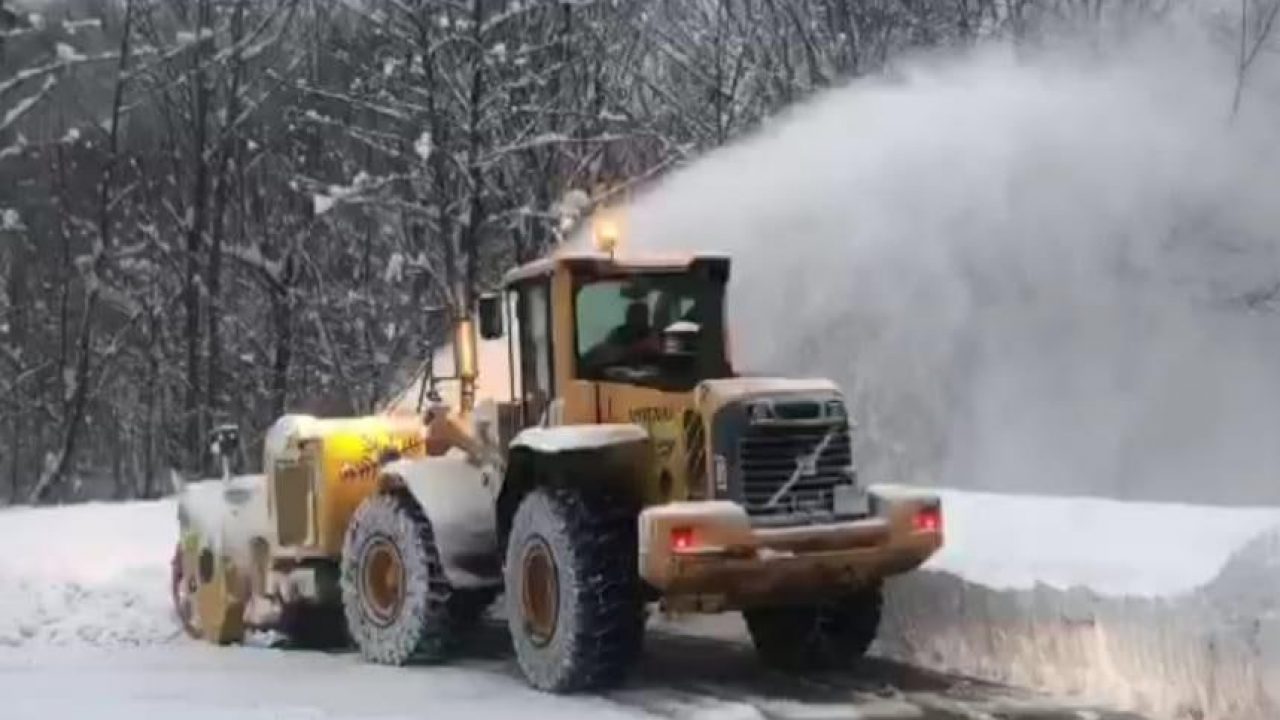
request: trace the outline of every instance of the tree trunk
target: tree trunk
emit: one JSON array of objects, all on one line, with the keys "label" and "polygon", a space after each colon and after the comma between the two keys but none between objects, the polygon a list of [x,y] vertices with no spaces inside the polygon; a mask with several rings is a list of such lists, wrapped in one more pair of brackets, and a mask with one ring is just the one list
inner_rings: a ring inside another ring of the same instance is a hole
[{"label": "tree trunk", "polygon": [[285,413],[287,405],[288,376],[291,364],[292,337],[291,288],[294,279],[295,269],[293,256],[291,251],[284,259],[284,272],[279,284],[272,286],[272,311],[275,342],[272,382],[271,405],[272,417],[279,417]]},{"label": "tree trunk", "polygon": [[[131,0],[126,5],[126,15],[122,33],[109,133],[108,156],[99,188],[98,232],[86,281],[84,305],[77,344],[77,359],[72,381],[71,395],[63,417],[64,431],[60,447],[56,452],[51,466],[47,466],[31,492],[29,500],[33,503],[43,502],[53,491],[60,489],[76,452],[87,409],[89,394],[92,346],[100,288],[99,274],[102,270],[106,252],[111,247],[111,186],[115,164],[118,158],[119,124],[122,111],[125,76],[129,55],[133,4]],[[64,242],[64,253],[69,253],[68,242]]]},{"label": "tree trunk", "polygon": [[[15,347],[22,351],[27,347],[27,323],[28,301],[27,268],[28,254],[26,240],[17,238],[9,242],[12,251],[7,290],[11,322],[11,337]],[[22,390],[21,367],[16,367],[11,393],[13,411],[9,418],[10,441],[9,446],[10,499],[16,501],[21,491],[20,484],[23,431],[28,415],[25,395]]]},{"label": "tree trunk", "polygon": [[192,159],[195,168],[187,230],[185,283],[183,296],[186,319],[185,335],[187,370],[187,447],[189,469],[198,473],[203,470],[202,438],[204,429],[205,410],[200,391],[200,296],[198,280],[202,239],[205,232],[209,168],[205,156],[208,127],[208,90],[203,64],[205,55],[206,33],[211,13],[211,0],[199,0],[195,42],[192,57],[191,71],[194,101]]},{"label": "tree trunk", "polygon": [[129,485],[124,479],[123,464],[125,436],[120,419],[120,412],[114,408],[110,413],[112,423],[114,439],[110,448],[112,463],[113,495],[115,500],[122,500],[129,499],[130,491]]},{"label": "tree trunk", "polygon": [[[244,64],[242,57],[237,56],[226,107],[225,121],[227,126],[223,127],[217,157],[208,266],[208,296],[207,319],[208,347],[206,378],[206,408],[216,415],[222,410],[220,364],[222,352],[220,332],[221,300],[222,251],[228,188],[230,181],[227,170],[235,143],[235,131],[233,125],[240,114],[240,94]],[[245,0],[237,3],[232,23],[231,43],[238,43],[242,40]]]},{"label": "tree trunk", "polygon": [[472,5],[473,57],[468,103],[467,165],[468,169],[468,217],[460,239],[460,247],[464,260],[463,286],[457,293],[457,300],[463,313],[469,313],[475,302],[478,251],[481,240],[481,224],[483,220],[483,212],[480,119],[481,102],[485,91],[485,50],[481,33],[485,16],[485,0],[475,0]]}]

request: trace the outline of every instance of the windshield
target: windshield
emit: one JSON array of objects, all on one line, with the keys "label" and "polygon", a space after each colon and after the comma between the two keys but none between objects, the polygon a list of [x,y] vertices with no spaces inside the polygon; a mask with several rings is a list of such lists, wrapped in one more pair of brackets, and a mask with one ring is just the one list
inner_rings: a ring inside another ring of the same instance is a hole
[{"label": "windshield", "polygon": [[575,287],[576,350],[578,374],[581,379],[614,381],[677,390],[688,390],[701,380],[728,375],[724,352],[722,307],[724,283],[704,276],[681,273],[647,273],[583,280]]}]

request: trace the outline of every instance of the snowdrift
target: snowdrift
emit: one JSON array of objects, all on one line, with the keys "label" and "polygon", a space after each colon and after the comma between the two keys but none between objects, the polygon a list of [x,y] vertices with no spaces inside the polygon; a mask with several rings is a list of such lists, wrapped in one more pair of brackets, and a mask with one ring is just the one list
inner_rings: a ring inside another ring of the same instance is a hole
[{"label": "snowdrift", "polygon": [[1280,510],[1132,503],[1087,499],[947,493],[949,545],[924,571],[892,582],[877,652],[895,659],[945,671],[1034,688],[1060,695],[1103,701],[1156,718],[1214,720],[1272,720],[1280,716]]},{"label": "snowdrift", "polygon": [[121,504],[98,503],[52,508],[0,508],[0,546],[5,549],[0,558],[0,647],[90,645],[108,646],[151,645],[174,640],[180,633],[170,610],[168,572],[177,537],[175,502],[167,500]]},{"label": "snowdrift", "polygon": [[[1215,720],[1273,720],[1280,715],[1280,509],[1234,509],[944,491],[948,545],[921,572],[892,581],[876,654],[934,669],[1020,685],[1091,702],[1106,702],[1156,718]],[[0,543],[9,550],[0,557],[0,646],[25,648],[154,646],[182,640],[169,608],[167,579],[177,528],[174,504],[168,499],[153,502],[0,509]]]}]

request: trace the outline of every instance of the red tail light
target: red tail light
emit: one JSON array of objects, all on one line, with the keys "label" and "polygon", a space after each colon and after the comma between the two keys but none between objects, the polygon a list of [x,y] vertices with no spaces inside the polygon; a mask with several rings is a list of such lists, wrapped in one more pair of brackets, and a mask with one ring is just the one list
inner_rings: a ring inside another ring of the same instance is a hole
[{"label": "red tail light", "polygon": [[918,510],[913,519],[913,529],[917,532],[942,532],[942,515],[940,507],[931,507]]},{"label": "red tail light", "polygon": [[679,552],[692,548],[694,541],[694,533],[692,528],[686,527],[672,528],[671,535],[671,544],[673,551]]}]

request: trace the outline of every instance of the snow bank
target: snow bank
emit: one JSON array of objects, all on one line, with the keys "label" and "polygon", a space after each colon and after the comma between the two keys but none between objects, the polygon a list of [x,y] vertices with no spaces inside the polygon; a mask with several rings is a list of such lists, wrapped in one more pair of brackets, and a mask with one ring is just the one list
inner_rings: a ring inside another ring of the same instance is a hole
[{"label": "snow bank", "polygon": [[168,593],[168,566],[177,536],[177,521],[172,500],[122,504],[95,503],[57,508],[6,508],[0,511],[0,545],[7,550],[0,559],[0,646],[79,645],[130,645],[162,643],[175,637],[178,628],[171,615]]},{"label": "snow bank", "polygon": [[1280,508],[1245,508],[1163,503],[1128,502],[1090,497],[1056,497],[941,490],[945,518],[951,519],[946,528],[946,544],[928,566],[995,589],[1029,590],[1040,584],[1066,590],[1079,585],[1109,595],[1160,597],[1193,591],[1211,580],[1237,551],[1265,531],[1280,526]]},{"label": "snow bank", "polygon": [[1273,720],[1280,715],[1280,510],[1196,507],[1072,498],[1017,497],[944,492],[949,545],[921,573],[895,579],[890,585],[885,620],[877,646],[879,653],[905,662],[1068,696],[1100,700],[1156,718],[1215,720]]}]

